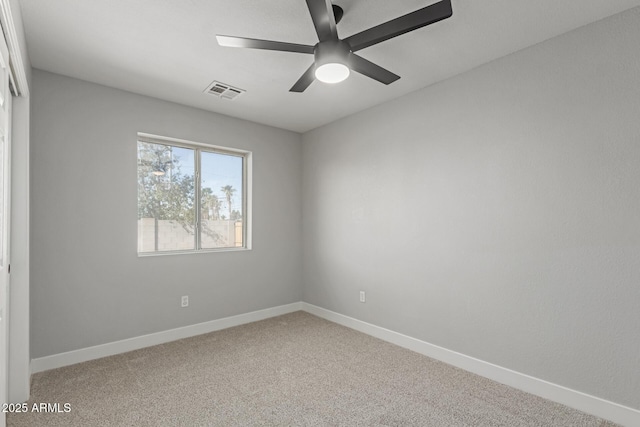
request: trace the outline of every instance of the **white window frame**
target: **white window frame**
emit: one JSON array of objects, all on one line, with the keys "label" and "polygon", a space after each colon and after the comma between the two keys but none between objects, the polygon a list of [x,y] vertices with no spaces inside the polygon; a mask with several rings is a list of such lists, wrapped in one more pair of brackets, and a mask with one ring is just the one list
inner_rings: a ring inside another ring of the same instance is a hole
[{"label": "white window frame", "polygon": [[[252,152],[245,150],[162,136],[139,132],[137,135],[136,148],[138,141],[148,143],[166,145],[194,150],[195,166],[195,207],[196,213],[195,249],[149,252],[137,252],[139,257],[208,253],[215,252],[227,252],[252,250]],[[243,211],[242,215],[243,227],[243,247],[201,248],[201,181],[200,177],[201,159],[201,151],[243,157],[242,193],[243,197],[242,203]]]}]

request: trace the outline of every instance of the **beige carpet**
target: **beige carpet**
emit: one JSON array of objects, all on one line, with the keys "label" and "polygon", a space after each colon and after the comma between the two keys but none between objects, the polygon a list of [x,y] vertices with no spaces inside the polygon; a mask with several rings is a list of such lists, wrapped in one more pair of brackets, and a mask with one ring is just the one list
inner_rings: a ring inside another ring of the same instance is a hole
[{"label": "beige carpet", "polygon": [[8,426],[250,426],[255,425],[278,426],[613,426],[615,425],[566,407],[508,387],[305,313],[297,312],[275,318],[136,351],[36,374],[33,378],[30,409],[34,403],[59,403],[61,411],[68,402],[72,410],[67,413],[41,413],[11,414],[8,418]]}]

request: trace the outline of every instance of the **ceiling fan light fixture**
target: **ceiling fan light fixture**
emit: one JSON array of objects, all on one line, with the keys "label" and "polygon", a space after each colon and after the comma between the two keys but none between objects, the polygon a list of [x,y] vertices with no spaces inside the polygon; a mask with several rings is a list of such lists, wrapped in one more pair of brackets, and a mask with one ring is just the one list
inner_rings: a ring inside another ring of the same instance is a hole
[{"label": "ceiling fan light fixture", "polygon": [[348,65],[348,60],[350,53],[349,45],[340,40],[330,40],[325,42],[321,42],[314,48],[315,64],[315,70],[314,74],[316,79],[322,82],[332,84],[341,82],[348,78],[351,71]]},{"label": "ceiling fan light fixture", "polygon": [[341,63],[335,62],[330,62],[324,64],[317,67],[315,73],[315,77],[320,81],[326,83],[333,84],[341,82],[345,80],[349,77],[350,73],[350,69],[345,65]]}]

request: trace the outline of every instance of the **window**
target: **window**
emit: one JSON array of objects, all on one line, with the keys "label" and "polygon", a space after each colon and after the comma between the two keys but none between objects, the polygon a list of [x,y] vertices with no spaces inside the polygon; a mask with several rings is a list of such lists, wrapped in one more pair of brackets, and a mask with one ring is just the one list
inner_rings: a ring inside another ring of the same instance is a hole
[{"label": "window", "polygon": [[248,178],[251,152],[187,142],[143,134],[139,134],[137,145],[138,195],[138,254],[145,254],[250,248],[249,240]]}]

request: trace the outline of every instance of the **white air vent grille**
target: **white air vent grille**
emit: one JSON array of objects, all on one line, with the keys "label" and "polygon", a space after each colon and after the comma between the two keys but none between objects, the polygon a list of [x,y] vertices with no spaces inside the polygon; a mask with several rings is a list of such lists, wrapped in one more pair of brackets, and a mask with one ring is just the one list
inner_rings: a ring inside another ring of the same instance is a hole
[{"label": "white air vent grille", "polygon": [[203,92],[225,99],[232,100],[236,98],[245,92],[245,90],[234,87],[227,84],[215,81]]}]

